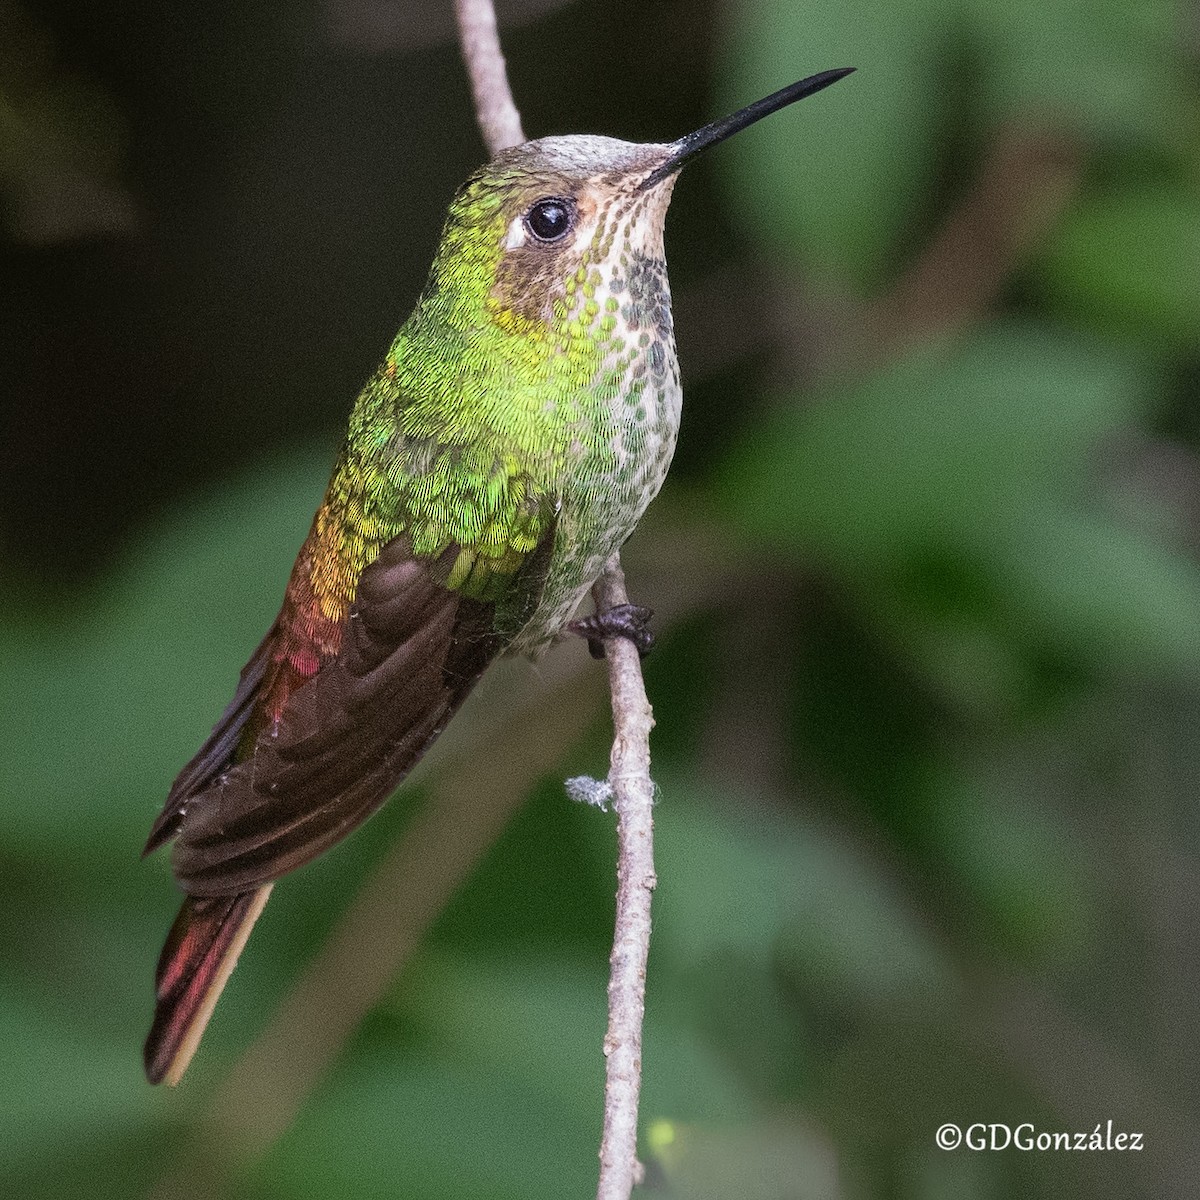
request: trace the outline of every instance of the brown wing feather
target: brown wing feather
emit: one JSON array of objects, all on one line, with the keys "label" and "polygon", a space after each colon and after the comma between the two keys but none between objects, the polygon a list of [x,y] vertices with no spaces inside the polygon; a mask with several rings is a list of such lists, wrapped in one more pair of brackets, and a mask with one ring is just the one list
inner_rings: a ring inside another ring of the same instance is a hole
[{"label": "brown wing feather", "polygon": [[192,895],[228,895],[254,888],[312,859],[364,820],[386,799],[435,739],[503,643],[494,630],[493,606],[445,588],[445,578],[458,550],[453,547],[436,562],[414,559],[405,536],[390,542],[362,576],[337,655],[289,697],[276,724],[261,733],[250,757],[229,767],[189,798],[175,818],[178,831],[172,864],[179,883]]},{"label": "brown wing feather", "polygon": [[150,854],[176,835],[182,814],[189,800],[206,789],[233,759],[243,732],[253,716],[262,684],[270,666],[278,628],[278,620],[267,633],[241,672],[236,692],[206,742],[175,779],[162,811],[154,823],[142,854]]}]

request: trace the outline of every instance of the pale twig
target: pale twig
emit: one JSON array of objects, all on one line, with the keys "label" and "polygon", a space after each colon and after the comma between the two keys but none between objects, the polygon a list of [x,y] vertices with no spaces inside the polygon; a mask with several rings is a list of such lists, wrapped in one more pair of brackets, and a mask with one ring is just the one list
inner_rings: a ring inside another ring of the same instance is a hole
[{"label": "pale twig", "polygon": [[492,156],[503,149],[520,144],[526,140],[509,85],[492,0],[454,0],[461,47],[471,85],[475,110],[485,145]]},{"label": "pale twig", "polygon": [[[606,1085],[597,1200],[627,1200],[643,1172],[637,1157],[637,1130],[646,970],[651,928],[651,896],[656,883],[653,855],[653,785],[650,774],[649,734],[654,723],[642,676],[638,650],[631,641],[620,637],[605,640],[615,730],[608,776],[618,823],[618,878],[614,940],[610,961],[609,1018],[605,1041]],[[614,555],[592,591],[598,613],[629,603],[618,555]]]},{"label": "pale twig", "polygon": [[[614,942],[610,961],[609,1020],[605,1041],[606,1079],[598,1200],[627,1200],[643,1172],[637,1156],[637,1120],[641,1075],[641,1038],[650,929],[650,897],[655,884],[652,832],[653,786],[649,771],[649,733],[654,721],[642,678],[638,650],[625,638],[606,639],[614,728],[609,778],[618,819],[618,881]],[[461,38],[481,132],[491,154],[525,140],[509,87],[491,0],[455,0]],[[598,613],[628,602],[618,555],[614,555],[592,590]]]}]

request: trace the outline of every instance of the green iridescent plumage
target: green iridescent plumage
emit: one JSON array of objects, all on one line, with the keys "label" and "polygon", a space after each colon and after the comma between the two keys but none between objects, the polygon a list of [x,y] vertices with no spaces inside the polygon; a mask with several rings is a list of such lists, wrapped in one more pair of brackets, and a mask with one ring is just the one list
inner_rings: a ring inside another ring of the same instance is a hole
[{"label": "green iridescent plumage", "polygon": [[422,756],[497,654],[539,651],[559,636],[611,554],[625,541],[664,480],[678,432],[681,397],[661,237],[676,170],[699,149],[841,75],[827,72],[670,145],[636,145],[598,137],[545,138],[503,152],[466,182],[453,201],[427,285],[380,367],[360,393],[325,497],[291,574],[278,618],[245,668],[233,700],[207,742],[177,778],[147,843],[147,852],[174,838],[173,871],[188,895],[159,961],[155,1020],[145,1048],[148,1077],[176,1081],[185,1069],[223,984],[273,881],[328,848],[371,814]]},{"label": "green iridescent plumage", "polygon": [[[669,147],[635,147],[601,138],[549,139],[510,151],[469,180],[453,203],[428,285],[384,362],[356,402],[345,446],[314,530],[309,582],[325,617],[340,621],[353,597],[355,582],[383,543],[406,532],[418,557],[437,557],[451,544],[460,547],[447,584],[473,598],[498,602],[498,631],[526,650],[552,640],[609,553],[628,535],[665,474],[678,425],[679,387],[660,234],[671,182],[639,195],[635,184],[667,155]],[[569,242],[542,244],[519,226],[531,204],[546,196],[570,198],[578,223]],[[559,528],[545,576],[518,581],[519,568],[553,527]],[[544,602],[529,611],[529,595],[507,594],[521,585],[545,590]]]}]

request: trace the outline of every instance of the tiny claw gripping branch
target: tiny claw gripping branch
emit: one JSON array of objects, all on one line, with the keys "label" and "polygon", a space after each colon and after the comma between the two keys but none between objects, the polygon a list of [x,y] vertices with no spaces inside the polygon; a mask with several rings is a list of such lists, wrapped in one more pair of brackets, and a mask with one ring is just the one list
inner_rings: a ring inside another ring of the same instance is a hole
[{"label": "tiny claw gripping branch", "polygon": [[605,658],[604,640],[618,637],[624,638],[634,644],[641,658],[645,658],[653,647],[655,639],[647,624],[653,616],[653,610],[636,604],[625,603],[608,610],[572,621],[567,627],[568,631],[587,639],[589,652],[594,659],[600,660]]}]

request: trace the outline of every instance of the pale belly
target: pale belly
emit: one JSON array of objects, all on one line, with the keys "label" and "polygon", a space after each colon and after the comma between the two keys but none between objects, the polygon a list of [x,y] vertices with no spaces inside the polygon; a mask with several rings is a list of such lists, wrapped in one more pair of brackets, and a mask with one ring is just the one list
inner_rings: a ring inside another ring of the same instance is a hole
[{"label": "pale belly", "polygon": [[679,426],[682,398],[673,344],[668,343],[658,369],[650,373],[642,392],[614,401],[608,429],[613,432],[597,450],[583,459],[564,493],[552,557],[541,598],[533,613],[507,650],[513,654],[537,654],[562,634],[612,554],[623,545],[662,486],[674,452]]}]

